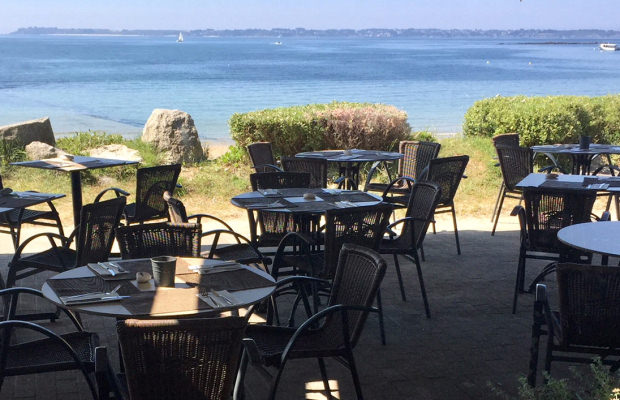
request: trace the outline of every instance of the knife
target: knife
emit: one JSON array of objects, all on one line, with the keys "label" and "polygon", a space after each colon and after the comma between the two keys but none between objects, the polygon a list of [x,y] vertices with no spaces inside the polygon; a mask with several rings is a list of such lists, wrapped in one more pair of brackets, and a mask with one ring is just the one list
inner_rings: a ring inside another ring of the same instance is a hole
[{"label": "knife", "polygon": [[112,276],[116,276],[117,272],[112,268],[101,262],[98,262],[98,265],[102,267],[108,271]]}]

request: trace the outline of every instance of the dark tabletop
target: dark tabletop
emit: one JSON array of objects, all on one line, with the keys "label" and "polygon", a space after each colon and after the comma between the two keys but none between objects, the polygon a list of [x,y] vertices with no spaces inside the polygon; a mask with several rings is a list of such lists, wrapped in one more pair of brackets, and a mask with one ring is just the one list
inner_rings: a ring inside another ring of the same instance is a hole
[{"label": "dark tabletop", "polygon": [[13,192],[6,195],[0,195],[0,213],[9,212],[18,209],[28,207],[64,197],[64,194],[43,193],[35,192]]},{"label": "dark tabletop", "polygon": [[600,176],[575,175],[571,174],[558,174],[551,175],[536,173],[531,173],[515,186],[522,189],[535,188],[543,188],[564,190],[591,190],[612,192],[616,192],[620,191],[620,177]]},{"label": "dark tabletop", "polygon": [[137,164],[137,161],[122,160],[82,156],[75,156],[72,161],[61,158],[57,158],[29,161],[10,163],[12,165],[35,168],[55,170],[68,172],[110,167],[124,165]]},{"label": "dark tabletop", "polygon": [[345,154],[345,150],[330,150],[320,151],[304,152],[296,154],[295,157],[306,158],[313,158],[326,159],[330,162],[347,162],[354,163],[397,160],[403,158],[403,153],[372,150],[351,149],[349,154]]},{"label": "dark tabletop", "polygon": [[579,144],[558,144],[556,145],[544,145],[532,146],[531,148],[534,152],[541,153],[569,154],[576,155],[586,155],[609,154],[620,154],[620,146],[605,144],[590,144],[589,149],[581,149]]}]

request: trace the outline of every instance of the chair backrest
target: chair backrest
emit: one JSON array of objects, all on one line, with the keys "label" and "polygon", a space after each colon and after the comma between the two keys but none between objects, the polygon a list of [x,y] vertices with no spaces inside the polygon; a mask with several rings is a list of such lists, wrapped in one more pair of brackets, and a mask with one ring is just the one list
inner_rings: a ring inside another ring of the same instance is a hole
[{"label": "chair backrest", "polygon": [[163,192],[168,191],[173,195],[181,169],[181,164],[174,164],[137,169],[137,178],[135,220],[140,221],[151,219],[167,217],[166,205],[162,198]]},{"label": "chair backrest", "polygon": [[429,225],[432,221],[435,210],[441,195],[441,189],[438,185],[431,182],[418,182],[412,188],[407,207],[406,216],[414,219],[404,223],[399,239],[405,244],[407,248],[418,249],[422,244]]},{"label": "chair backrest", "polygon": [[246,323],[245,319],[237,317],[225,318],[164,320],[127,320],[118,322],[117,330],[130,398],[134,400],[180,399],[187,400],[209,400],[229,399],[236,375]]},{"label": "chair backrest", "polygon": [[438,205],[446,205],[451,204],[453,200],[469,160],[469,156],[465,155],[441,158],[437,158],[430,161],[429,166],[428,173],[425,180],[435,183],[441,187],[441,196]]},{"label": "chair backrest", "polygon": [[169,191],[165,191],[163,195],[163,199],[167,204],[170,221],[174,223],[188,223],[188,216],[184,204],[179,200],[173,197]]},{"label": "chair backrest", "polygon": [[585,345],[616,348],[620,347],[620,268],[608,266],[596,266],[580,264],[558,264],[556,271],[558,284],[563,344]]},{"label": "chair backrest", "polygon": [[328,161],[324,159],[300,158],[292,157],[281,157],[281,163],[285,172],[302,172],[310,174],[310,181],[309,188],[325,188],[327,184]]},{"label": "chair backrest", "polygon": [[246,146],[252,163],[252,165],[256,172],[267,172],[273,169],[267,167],[260,167],[266,165],[275,165],[275,160],[273,155],[272,146],[270,142],[257,142]]},{"label": "chair backrest", "polygon": [[80,223],[77,228],[75,241],[76,251],[76,267],[85,265],[92,262],[99,262],[108,260],[114,241],[115,233],[119,225],[126,202],[126,198],[123,196],[120,197],[85,205],[81,208],[80,217]]},{"label": "chair backrest", "polygon": [[165,222],[161,223],[152,223],[118,227],[116,235],[122,258],[124,259],[147,258],[164,255],[175,256],[200,257],[200,251],[201,225],[192,223],[174,223]]},{"label": "chair backrest", "polygon": [[533,152],[530,148],[514,146],[498,145],[496,149],[500,165],[505,186],[510,191],[514,191],[517,183],[529,175],[529,173],[533,172]]},{"label": "chair backrest", "polygon": [[399,161],[399,167],[398,172],[399,176],[404,176],[409,177],[415,180],[419,178],[423,170],[427,167],[431,160],[437,157],[441,147],[440,143],[417,141],[401,141],[399,145],[399,152],[405,156]]},{"label": "chair backrest", "polygon": [[590,222],[592,209],[596,198],[596,191],[571,191],[541,188],[524,190],[525,216],[528,243],[531,251],[542,251],[559,253],[562,246],[557,237],[557,232],[564,227],[579,223]]},{"label": "chair backrest", "polygon": [[519,147],[519,133],[506,133],[504,134],[500,134],[493,137],[492,139],[495,147],[502,146]]},{"label": "chair backrest", "polygon": [[250,180],[253,192],[260,189],[272,189],[295,188],[308,188],[310,184],[310,174],[302,172],[260,172],[258,173],[254,173],[250,175]]},{"label": "chair backrest", "polygon": [[366,247],[374,250],[378,249],[382,237],[389,222],[389,217],[393,209],[392,204],[378,204],[380,205],[351,208],[347,208],[328,210],[325,215],[324,263],[323,268],[319,275],[324,278],[331,279],[334,277],[338,263],[338,258],[343,245],[346,243],[351,243]]}]

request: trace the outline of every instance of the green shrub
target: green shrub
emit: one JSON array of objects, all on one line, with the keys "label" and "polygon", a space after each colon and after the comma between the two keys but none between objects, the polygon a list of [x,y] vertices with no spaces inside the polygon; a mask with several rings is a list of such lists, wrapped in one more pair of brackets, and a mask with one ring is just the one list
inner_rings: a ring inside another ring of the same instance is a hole
[{"label": "green shrub", "polygon": [[301,151],[318,150],[329,148],[345,148],[360,147],[372,149],[387,149],[407,137],[410,131],[406,113],[394,107],[380,104],[335,102],[327,104],[315,104],[263,110],[254,112],[233,115],[229,122],[232,137],[241,148],[258,141],[271,141],[275,156],[292,155]]},{"label": "green shrub", "polygon": [[497,134],[512,132],[519,132],[521,139],[521,144],[527,146],[558,143],[576,143],[580,135],[592,136],[593,142],[608,143],[616,143],[620,137],[620,94],[599,97],[569,96],[529,97],[523,96],[487,98],[476,102],[465,114],[463,129],[464,135],[491,137]]}]

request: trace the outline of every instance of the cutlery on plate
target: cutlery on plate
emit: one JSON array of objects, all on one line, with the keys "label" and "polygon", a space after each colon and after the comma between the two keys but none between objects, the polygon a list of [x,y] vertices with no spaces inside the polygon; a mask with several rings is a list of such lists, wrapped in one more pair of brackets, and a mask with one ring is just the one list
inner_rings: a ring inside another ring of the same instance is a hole
[{"label": "cutlery on plate", "polygon": [[109,272],[112,276],[116,276],[117,273],[115,269],[112,268],[104,263],[100,262],[97,263],[97,264]]},{"label": "cutlery on plate", "polygon": [[111,267],[115,268],[118,273],[122,273],[127,272],[125,269],[116,263],[112,262],[108,262],[108,263]]}]

